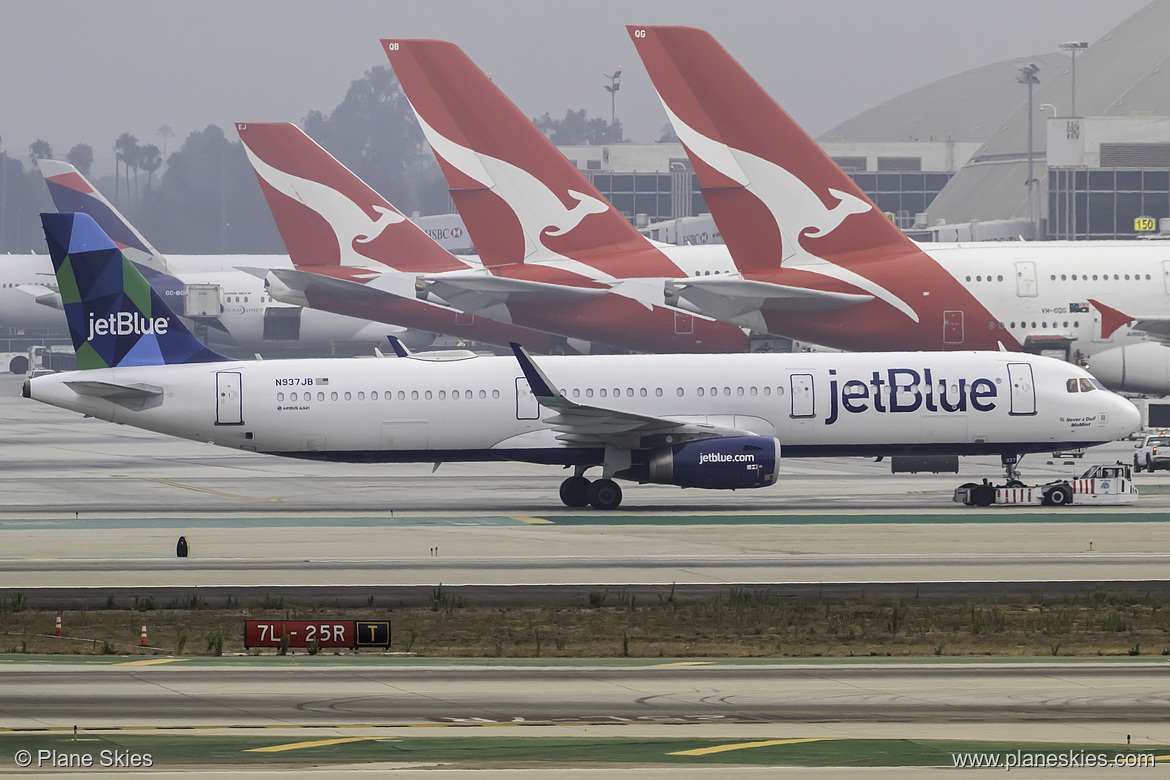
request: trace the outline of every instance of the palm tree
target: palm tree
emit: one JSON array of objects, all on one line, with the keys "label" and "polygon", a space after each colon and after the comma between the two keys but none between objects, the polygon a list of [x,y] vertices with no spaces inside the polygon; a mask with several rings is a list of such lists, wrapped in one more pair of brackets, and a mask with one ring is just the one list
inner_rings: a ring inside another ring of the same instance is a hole
[{"label": "palm tree", "polygon": [[66,160],[80,171],[84,176],[89,177],[91,168],[93,161],[93,150],[88,144],[76,144],[69,152],[66,156]]},{"label": "palm tree", "polygon": [[138,149],[137,162],[148,174],[148,191],[152,189],[152,180],[153,174],[162,164],[162,156],[158,148],[152,143]]},{"label": "palm tree", "polygon": [[53,158],[52,146],[47,142],[41,139],[37,139],[29,146],[30,154],[29,158],[32,165],[36,166],[38,159]]},{"label": "palm tree", "polygon": [[163,144],[162,156],[165,161],[167,151],[167,140],[174,137],[174,131],[169,125],[165,124],[157,129],[156,134],[162,138]]},{"label": "palm tree", "polygon": [[116,185],[115,202],[118,202],[118,195],[119,191],[118,186],[118,163],[121,162],[126,172],[127,189],[129,195],[129,167],[132,163],[134,152],[137,148],[138,144],[136,137],[127,132],[123,132],[118,138],[114,146],[116,153]]}]

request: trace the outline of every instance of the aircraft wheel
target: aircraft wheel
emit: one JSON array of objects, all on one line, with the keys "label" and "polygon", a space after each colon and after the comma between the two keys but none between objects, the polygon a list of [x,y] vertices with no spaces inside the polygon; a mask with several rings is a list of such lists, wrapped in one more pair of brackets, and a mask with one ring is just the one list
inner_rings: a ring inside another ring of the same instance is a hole
[{"label": "aircraft wheel", "polygon": [[569,507],[586,507],[589,503],[587,496],[591,481],[584,476],[575,476],[565,479],[561,484],[559,494],[562,502]]},{"label": "aircraft wheel", "polygon": [[1142,470],[1142,466],[1137,456],[1135,454],[1133,462],[1133,467],[1134,473],[1140,473]]},{"label": "aircraft wheel", "polygon": [[587,492],[588,504],[598,510],[612,510],[620,505],[622,498],[622,492],[620,486],[611,479],[599,479],[590,484]]},{"label": "aircraft wheel", "polygon": [[1072,491],[1067,485],[1061,485],[1051,489],[1046,496],[1050,506],[1064,506],[1072,503]]},{"label": "aircraft wheel", "polygon": [[995,501],[995,488],[990,485],[978,485],[971,490],[972,503],[977,506],[984,507],[992,505]]},{"label": "aircraft wheel", "polygon": [[1149,456],[1147,456],[1145,466],[1146,470],[1152,474],[1154,471],[1154,467],[1151,460]]},{"label": "aircraft wheel", "polygon": [[1007,481],[1005,487],[1013,489],[1018,488],[1022,488],[1026,486],[1022,481],[1013,479]]}]

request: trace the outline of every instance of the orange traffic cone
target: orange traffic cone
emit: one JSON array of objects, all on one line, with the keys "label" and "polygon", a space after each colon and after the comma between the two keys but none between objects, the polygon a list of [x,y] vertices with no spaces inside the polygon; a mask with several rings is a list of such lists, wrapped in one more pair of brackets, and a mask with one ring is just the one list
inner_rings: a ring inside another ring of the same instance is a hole
[{"label": "orange traffic cone", "polygon": [[61,613],[57,612],[56,616],[55,627],[55,636],[62,636],[62,622]]},{"label": "orange traffic cone", "polygon": [[143,622],[141,630],[140,642],[140,646],[147,646],[147,631],[146,624],[147,623]]}]

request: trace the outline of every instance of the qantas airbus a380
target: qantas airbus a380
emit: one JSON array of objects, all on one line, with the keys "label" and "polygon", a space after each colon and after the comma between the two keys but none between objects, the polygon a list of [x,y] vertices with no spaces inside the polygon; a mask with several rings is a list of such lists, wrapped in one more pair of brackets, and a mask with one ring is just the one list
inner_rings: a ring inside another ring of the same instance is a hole
[{"label": "qantas airbus a380", "polygon": [[[196,340],[113,243],[86,214],[44,214],[42,218],[80,370],[32,378],[24,383],[23,396],[117,423],[243,450],[312,459],[365,462],[514,461],[572,466],[575,473],[561,484],[561,500],[567,505],[612,509],[623,496],[614,478],[713,489],[763,488],[778,481],[780,455],[803,457],[934,453],[997,454],[1014,460],[1019,454],[1102,443],[1127,435],[1140,423],[1135,406],[1101,387],[1077,366],[1048,358],[999,352],[588,356],[550,357],[537,364],[516,344],[515,358],[479,357],[441,362],[404,358],[301,359],[242,362],[223,358]],[[584,473],[600,466],[602,478],[590,481]]]},{"label": "qantas airbus a380", "polygon": [[[629,26],[628,31],[703,186],[704,197],[743,278],[695,279],[668,283],[667,299],[725,320],[826,345],[869,350],[888,345],[926,349],[996,348],[1031,351],[1068,344],[1073,357],[1087,357],[1091,369],[1119,389],[1124,385],[1125,353],[1139,348],[1146,391],[1170,393],[1170,351],[1142,341],[1145,337],[1170,338],[1170,260],[1161,242],[1002,242],[918,245],[896,228],[852,181],[708,32],[686,27]],[[868,292],[873,297],[833,312],[791,312],[774,300],[788,285],[837,292]],[[746,284],[755,290],[755,301],[745,301]]]}]

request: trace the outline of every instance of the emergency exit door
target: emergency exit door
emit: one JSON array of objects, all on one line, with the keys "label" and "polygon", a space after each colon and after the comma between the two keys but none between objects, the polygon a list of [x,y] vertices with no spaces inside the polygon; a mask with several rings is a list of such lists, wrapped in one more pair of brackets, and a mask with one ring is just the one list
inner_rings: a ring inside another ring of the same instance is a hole
[{"label": "emergency exit door", "polygon": [[216,372],[217,411],[216,425],[243,425],[242,417],[241,376],[240,372]]}]

